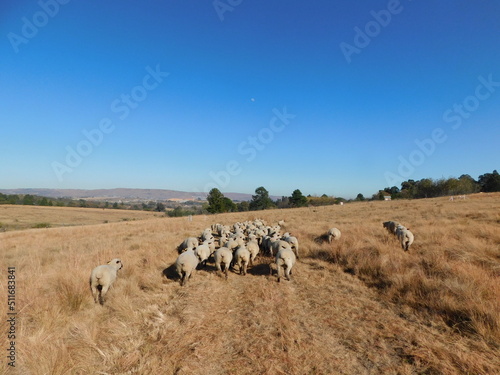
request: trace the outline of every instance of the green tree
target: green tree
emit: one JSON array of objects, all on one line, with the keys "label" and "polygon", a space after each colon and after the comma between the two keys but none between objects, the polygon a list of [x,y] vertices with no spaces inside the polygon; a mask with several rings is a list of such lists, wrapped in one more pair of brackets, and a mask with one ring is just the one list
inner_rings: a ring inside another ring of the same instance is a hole
[{"label": "green tree", "polygon": [[35,197],[32,195],[28,194],[23,197],[22,205],[34,205],[35,201]]},{"label": "green tree", "polygon": [[362,195],[364,194],[358,193],[355,199],[357,201],[364,201],[365,199],[366,198]]},{"label": "green tree", "polygon": [[308,202],[307,197],[304,196],[299,189],[297,189],[293,191],[292,195],[289,199],[292,206],[293,207],[304,207],[308,205]]},{"label": "green tree", "polygon": [[239,203],[238,202],[237,207],[238,211],[242,212],[247,211],[249,211],[249,202],[247,201],[243,201]]},{"label": "green tree", "polygon": [[207,211],[211,213],[220,213],[225,212],[225,205],[227,202],[223,199],[226,198],[219,190],[220,189],[214,188],[212,189],[211,189],[207,197],[208,204]]},{"label": "green tree", "polygon": [[237,207],[236,205],[230,198],[223,196],[222,203],[222,212],[235,212],[237,211]]},{"label": "green tree", "polygon": [[459,177],[460,191],[459,195],[460,194],[469,194],[476,193],[480,191],[480,184],[469,175],[468,174],[464,174]]},{"label": "green tree", "polygon": [[500,176],[496,169],[491,173],[487,173],[479,176],[478,181],[482,192],[495,192],[500,191]]},{"label": "green tree", "polygon": [[275,205],[269,196],[269,192],[263,187],[258,187],[255,191],[256,194],[252,196],[252,199],[249,206],[251,211],[252,210],[263,210],[277,207]]},{"label": "green tree", "polygon": [[165,210],[165,205],[163,203],[159,202],[156,205],[155,211],[160,212],[166,211]]}]

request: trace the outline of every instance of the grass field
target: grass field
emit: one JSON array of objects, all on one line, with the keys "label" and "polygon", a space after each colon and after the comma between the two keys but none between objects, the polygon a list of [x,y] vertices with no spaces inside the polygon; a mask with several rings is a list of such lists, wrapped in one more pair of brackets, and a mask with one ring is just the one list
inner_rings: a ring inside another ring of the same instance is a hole
[{"label": "grass field", "polygon": [[[8,368],[2,355],[0,374],[271,374],[500,374],[500,194],[478,194],[463,200],[434,199],[384,202],[364,202],[335,206],[200,216],[194,216],[191,222],[183,218],[157,218],[106,224],[0,232],[0,296],[6,296],[8,266],[16,268],[17,354],[15,369]],[[299,239],[301,256],[295,267],[292,281],[277,282],[270,268],[271,259],[261,256],[246,277],[231,272],[227,281],[215,274],[212,262],[203,270],[198,270],[185,287],[169,277],[168,269],[178,256],[174,248],[186,237],[199,234],[214,222],[229,224],[258,217],[272,225],[285,218],[286,229]],[[88,285],[90,270],[114,257],[120,257],[124,265],[103,306],[94,305]],[[397,220],[412,229],[416,241],[407,253],[403,252],[396,239],[382,228],[382,221]],[[331,244],[318,244],[313,240],[333,225],[342,231],[341,239]],[[0,312],[3,322],[7,314],[6,298],[2,297]],[[0,346],[5,354],[8,346],[6,333],[0,335]],[[3,212],[1,222],[11,220]]]},{"label": "grass field", "polygon": [[12,205],[0,205],[0,231],[18,230],[22,229],[54,227],[82,225],[97,224],[122,221],[139,220],[157,217],[164,215],[157,212],[108,209],[52,207]]}]

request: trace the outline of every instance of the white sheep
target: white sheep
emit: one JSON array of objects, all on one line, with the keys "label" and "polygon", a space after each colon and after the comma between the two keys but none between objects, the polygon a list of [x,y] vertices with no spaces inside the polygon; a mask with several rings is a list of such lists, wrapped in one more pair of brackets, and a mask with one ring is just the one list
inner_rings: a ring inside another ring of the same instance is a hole
[{"label": "white sheep", "polygon": [[340,239],[341,235],[341,233],[339,229],[337,228],[332,228],[328,230],[327,234],[328,242],[331,243],[332,239],[336,240]]},{"label": "white sheep", "polygon": [[265,236],[262,241],[261,245],[263,254],[270,254],[272,257],[274,253],[273,251],[273,243],[279,240],[280,237],[278,233],[274,232],[269,236]]},{"label": "white sheep", "polygon": [[194,251],[195,254],[198,258],[203,267],[205,267],[208,259],[211,254],[211,250],[208,244],[209,243],[204,242],[203,244],[196,247]]},{"label": "white sheep", "polygon": [[229,239],[223,246],[224,247],[226,247],[232,251],[234,251],[238,246],[242,246],[241,245],[238,241],[233,239]]},{"label": "white sheep", "polygon": [[297,259],[299,258],[299,244],[297,238],[293,236],[291,236],[287,233],[286,232],[284,236],[283,234],[282,240],[283,240],[287,242],[291,245],[291,247],[295,254]]},{"label": "white sheep", "polygon": [[256,240],[251,240],[247,242],[246,246],[248,250],[250,253],[250,263],[253,267],[253,265],[258,254],[260,249],[259,246],[258,241]]},{"label": "white sheep", "polygon": [[214,239],[212,232],[213,231],[209,228],[207,228],[202,232],[201,237],[201,241],[203,241],[203,242],[207,240]]},{"label": "white sheep", "polygon": [[277,281],[280,282],[281,276],[284,269],[285,277],[290,281],[290,276],[292,272],[292,269],[296,261],[296,256],[291,247],[287,242],[281,241],[287,244],[280,248],[276,255],[276,259],[277,273],[278,277]]},{"label": "white sheep", "polygon": [[403,250],[408,251],[410,246],[413,242],[414,240],[414,236],[412,232],[408,229],[402,226],[399,226],[397,230],[397,236],[401,244]]},{"label": "white sheep", "polygon": [[193,249],[189,249],[179,255],[175,263],[175,267],[178,274],[181,280],[180,281],[181,286],[185,285],[190,277],[192,273],[196,268],[199,262],[199,259],[195,253]]},{"label": "white sheep", "polygon": [[215,261],[215,265],[220,274],[222,274],[222,270],[221,266],[222,264],[224,265],[224,269],[226,280],[228,277],[228,271],[233,259],[233,252],[229,249],[225,247],[221,247],[215,251],[214,256]]},{"label": "white sheep", "polygon": [[245,275],[246,275],[247,271],[247,267],[250,260],[250,254],[249,250],[245,247],[243,246],[239,246],[236,250],[234,254],[233,263],[238,265],[240,274]]},{"label": "white sheep", "polygon": [[106,265],[101,265],[94,268],[91,273],[90,278],[90,286],[91,290],[95,303],[99,302],[102,305],[104,302],[104,297],[115,280],[117,275],[117,271],[123,267],[121,260],[116,258],[107,263]]},{"label": "white sheep", "polygon": [[276,254],[282,249],[286,248],[290,248],[291,250],[291,245],[286,241],[279,239],[277,240],[272,242],[271,245],[271,255]]},{"label": "white sheep", "polygon": [[179,254],[188,249],[192,249],[196,248],[199,244],[199,242],[197,238],[195,237],[188,237],[179,245],[177,249]]}]

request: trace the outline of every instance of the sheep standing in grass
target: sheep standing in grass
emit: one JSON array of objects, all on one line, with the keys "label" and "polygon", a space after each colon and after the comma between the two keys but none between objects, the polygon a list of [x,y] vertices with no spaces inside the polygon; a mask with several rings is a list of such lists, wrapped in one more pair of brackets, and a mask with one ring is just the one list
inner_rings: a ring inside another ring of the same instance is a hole
[{"label": "sheep standing in grass", "polygon": [[233,258],[233,252],[229,249],[225,247],[221,247],[215,251],[214,256],[215,261],[215,265],[220,274],[222,274],[222,270],[221,265],[224,265],[224,271],[226,279],[228,278],[228,273],[229,267],[232,262]]},{"label": "sheep standing in grass", "polygon": [[288,243],[283,241],[279,241],[287,244],[281,247],[277,253],[276,258],[277,273],[278,277],[277,281],[280,282],[282,275],[283,270],[287,279],[290,280],[291,271],[296,261],[296,257],[295,254]]},{"label": "sheep standing in grass", "polygon": [[183,241],[178,247],[177,249],[179,254],[183,252],[188,249],[192,249],[196,248],[199,244],[199,242],[197,238],[195,237],[189,237]]},{"label": "sheep standing in grass", "polygon": [[414,236],[412,232],[410,230],[403,226],[398,226],[397,231],[397,236],[401,244],[403,250],[408,251],[410,246],[413,242],[414,240]]},{"label": "sheep standing in grass", "polygon": [[299,244],[297,238],[293,236],[289,235],[289,233],[285,233],[281,239],[287,242],[291,245],[291,247],[295,254],[297,259],[299,258]]},{"label": "sheep standing in grass", "polygon": [[258,254],[260,249],[259,246],[258,241],[255,239],[248,241],[246,245],[247,248],[250,253],[250,263],[253,267],[253,265]]},{"label": "sheep standing in grass", "polygon": [[250,254],[249,250],[245,247],[243,246],[239,246],[235,252],[234,255],[233,261],[233,265],[236,264],[238,265],[240,274],[245,275],[246,275],[247,271],[247,267],[250,260]]},{"label": "sheep standing in grass", "polygon": [[204,242],[203,244],[196,247],[194,251],[195,255],[198,257],[199,261],[203,267],[205,267],[208,259],[209,258],[211,254],[211,250],[207,242]]},{"label": "sheep standing in grass", "polygon": [[175,263],[176,271],[180,278],[180,282],[181,286],[185,285],[189,279],[192,273],[196,268],[199,262],[199,259],[195,253],[193,249],[189,249],[179,255]]},{"label": "sheep standing in grass", "polygon": [[327,234],[328,242],[331,243],[332,239],[336,240],[340,239],[341,235],[341,233],[339,229],[336,228],[332,228],[328,230]]},{"label": "sheep standing in grass", "polygon": [[94,268],[91,273],[90,280],[90,286],[91,290],[95,303],[99,302],[103,306],[105,296],[111,286],[115,280],[117,275],[117,271],[123,267],[121,260],[116,258],[107,263],[106,265],[101,265]]}]

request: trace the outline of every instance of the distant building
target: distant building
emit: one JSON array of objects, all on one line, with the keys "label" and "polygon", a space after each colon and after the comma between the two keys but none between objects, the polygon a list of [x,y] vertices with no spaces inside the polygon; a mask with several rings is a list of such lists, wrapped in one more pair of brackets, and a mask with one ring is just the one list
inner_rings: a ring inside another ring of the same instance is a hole
[{"label": "distant building", "polygon": [[391,196],[389,195],[384,195],[384,200],[387,201],[391,201]]}]

